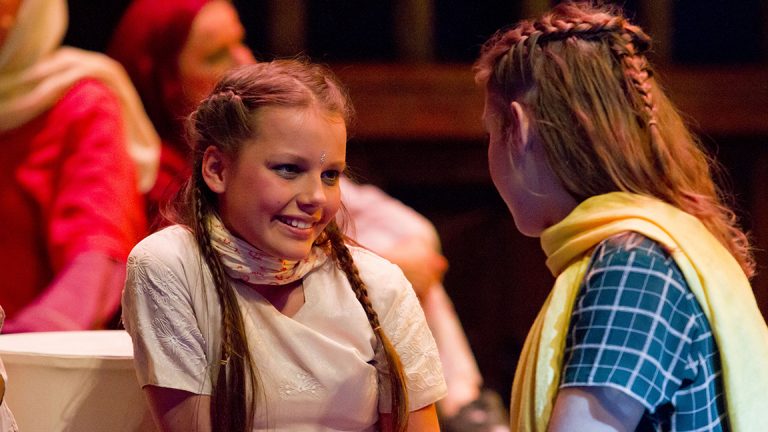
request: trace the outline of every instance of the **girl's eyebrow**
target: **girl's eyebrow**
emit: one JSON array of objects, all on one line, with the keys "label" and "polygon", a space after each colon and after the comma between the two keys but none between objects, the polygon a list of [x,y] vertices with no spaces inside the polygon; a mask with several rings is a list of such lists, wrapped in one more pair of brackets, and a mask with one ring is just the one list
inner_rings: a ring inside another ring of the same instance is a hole
[{"label": "girl's eyebrow", "polygon": [[287,152],[279,152],[272,154],[268,155],[267,160],[274,161],[278,159],[284,160],[282,162],[288,161],[291,162],[304,162],[308,161],[308,158],[302,155],[297,153]]}]

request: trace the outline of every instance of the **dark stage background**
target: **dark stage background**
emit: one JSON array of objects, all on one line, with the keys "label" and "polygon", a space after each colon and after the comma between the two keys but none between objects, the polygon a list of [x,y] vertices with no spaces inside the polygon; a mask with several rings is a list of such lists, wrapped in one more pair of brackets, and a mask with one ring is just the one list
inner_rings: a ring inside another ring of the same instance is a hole
[{"label": "dark stage background", "polygon": [[[519,236],[487,173],[484,136],[480,122],[483,95],[473,84],[470,66],[482,42],[497,28],[549,6],[549,1],[444,0],[347,1],[341,0],[235,0],[248,32],[248,43],[260,59],[301,54],[332,65],[349,87],[359,115],[349,147],[349,161],[359,178],[378,185],[433,220],[442,238],[444,251],[451,264],[445,284],[460,316],[488,385],[507,397],[518,354],[530,324],[553,282],[537,240]],[[638,0],[619,3],[656,38],[654,59],[663,81],[704,142],[726,168],[725,185],[735,193],[737,209],[744,225],[753,232],[760,272],[753,284],[764,314],[768,311],[768,193],[764,192],[768,179],[768,1],[764,0]],[[101,51],[127,1],[70,0],[71,24],[66,43]]]}]

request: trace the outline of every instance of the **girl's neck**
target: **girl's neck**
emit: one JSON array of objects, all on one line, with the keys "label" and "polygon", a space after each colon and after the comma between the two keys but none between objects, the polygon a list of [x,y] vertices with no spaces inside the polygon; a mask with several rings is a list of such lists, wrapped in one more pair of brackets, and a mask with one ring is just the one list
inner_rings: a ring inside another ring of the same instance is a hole
[{"label": "girl's neck", "polygon": [[303,287],[303,278],[283,285],[252,284],[245,282],[246,285],[257,292],[277,310],[286,316],[291,317],[297,313],[305,303],[305,297]]}]

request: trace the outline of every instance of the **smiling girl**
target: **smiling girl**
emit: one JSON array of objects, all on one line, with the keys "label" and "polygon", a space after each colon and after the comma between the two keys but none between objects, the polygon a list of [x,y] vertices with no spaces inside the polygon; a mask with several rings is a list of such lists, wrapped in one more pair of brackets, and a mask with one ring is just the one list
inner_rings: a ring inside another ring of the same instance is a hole
[{"label": "smiling girl", "polygon": [[163,431],[338,430],[438,431],[434,404],[446,391],[436,348],[413,290],[398,267],[363,249],[347,245],[334,220],[340,205],[339,177],[345,168],[346,128],[351,109],[343,90],[326,68],[297,61],[282,61],[245,66],[227,74],[190,117],[189,128],[195,157],[193,174],[177,204],[177,223],[144,239],[131,253],[123,301],[125,326],[133,338],[137,371],[157,424]]}]

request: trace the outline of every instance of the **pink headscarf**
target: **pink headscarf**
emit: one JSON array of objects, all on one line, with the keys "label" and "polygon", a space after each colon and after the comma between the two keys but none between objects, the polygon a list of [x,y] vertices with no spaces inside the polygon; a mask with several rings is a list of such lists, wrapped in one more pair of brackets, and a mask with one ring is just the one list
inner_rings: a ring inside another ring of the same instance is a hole
[{"label": "pink headscarf", "polygon": [[165,141],[184,147],[179,141],[182,134],[182,120],[193,108],[185,105],[179,78],[178,62],[180,53],[189,35],[194,18],[209,0],[135,0],[127,9],[112,36],[107,53],[122,64],[127,71],[140,95],[146,110],[160,135]]}]

